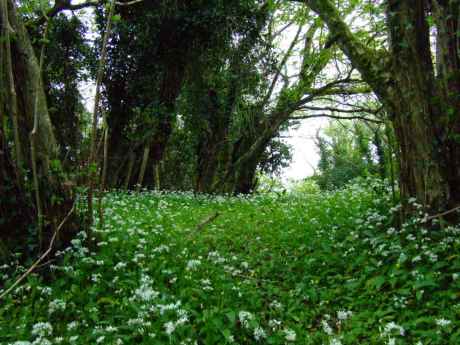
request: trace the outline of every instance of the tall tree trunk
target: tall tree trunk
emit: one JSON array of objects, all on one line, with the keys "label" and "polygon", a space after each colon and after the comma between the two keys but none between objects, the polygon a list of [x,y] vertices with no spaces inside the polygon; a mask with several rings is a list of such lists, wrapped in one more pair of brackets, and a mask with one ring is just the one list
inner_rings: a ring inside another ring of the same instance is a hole
[{"label": "tall tree trunk", "polygon": [[238,86],[235,81],[230,87],[229,95],[227,95],[227,103],[224,107],[220,108],[216,92],[211,89],[208,91],[207,100],[208,106],[204,108],[205,114],[200,114],[203,123],[203,127],[199,136],[197,171],[196,191],[200,192],[211,193],[213,184],[218,175],[221,161],[225,152],[228,148],[227,144],[230,126],[230,121],[235,101],[235,96]]},{"label": "tall tree trunk", "polygon": [[134,164],[135,160],[135,153],[133,152],[132,151],[129,155],[128,165],[127,174],[126,174],[123,186],[125,190],[128,189],[132,174]]},{"label": "tall tree trunk", "polygon": [[437,210],[447,207],[449,189],[443,178],[440,153],[442,138],[438,136],[438,121],[442,115],[439,108],[433,104],[436,94],[434,79],[433,63],[431,57],[428,25],[425,19],[425,5],[423,1],[418,1],[416,5],[398,1],[389,1],[389,8],[390,14],[389,19],[391,44],[393,80],[399,92],[395,93],[391,100],[395,132],[399,140],[401,160],[400,175],[400,186],[402,195],[415,197],[418,201],[430,208]]},{"label": "tall tree trunk", "polygon": [[143,182],[145,173],[147,166],[148,161],[150,152],[150,146],[148,142],[147,144],[145,144],[143,156],[140,168],[137,184],[137,188],[139,191],[142,187]]}]

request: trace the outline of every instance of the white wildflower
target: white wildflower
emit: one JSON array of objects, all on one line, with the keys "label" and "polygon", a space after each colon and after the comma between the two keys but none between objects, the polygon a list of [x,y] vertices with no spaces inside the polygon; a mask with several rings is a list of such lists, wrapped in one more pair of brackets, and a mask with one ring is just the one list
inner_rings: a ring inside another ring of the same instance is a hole
[{"label": "white wildflower", "polygon": [[149,286],[143,285],[142,285],[137,289],[135,291],[135,295],[139,300],[147,302],[152,300],[158,297],[160,293],[154,290]]},{"label": "white wildflower", "polygon": [[107,326],[105,329],[105,331],[110,333],[112,332],[116,332],[117,330],[117,328],[113,326]]},{"label": "white wildflower", "polygon": [[387,230],[387,234],[389,235],[393,235],[396,231],[395,228],[391,227]]},{"label": "white wildflower", "polygon": [[353,311],[347,311],[341,310],[337,312],[337,316],[338,320],[343,321],[344,321],[351,317],[353,313],[351,312]]},{"label": "white wildflower", "polygon": [[126,267],[127,265],[127,263],[123,262],[119,262],[114,266],[114,270],[116,270],[117,271],[122,269]]},{"label": "white wildflower", "polygon": [[187,262],[187,270],[192,270],[196,269],[200,264],[201,266],[201,262],[200,260],[192,259]]},{"label": "white wildflower", "polygon": [[340,339],[336,338],[332,338],[330,342],[330,345],[342,345],[342,341],[341,343]]},{"label": "white wildflower", "polygon": [[167,311],[175,310],[179,308],[181,305],[182,304],[181,301],[177,301],[176,303],[172,303],[164,305],[160,304],[156,305],[156,307],[159,311],[160,315],[162,315]]},{"label": "white wildflower", "polygon": [[32,334],[33,335],[43,337],[49,335],[51,335],[53,331],[52,325],[48,322],[40,322],[33,325]]},{"label": "white wildflower", "polygon": [[63,302],[65,301],[58,299],[54,299],[56,300],[51,301],[48,306],[48,313],[51,314],[52,314],[57,311],[64,311],[66,306],[66,302]]},{"label": "white wildflower", "polygon": [[431,262],[436,262],[438,259],[438,255],[434,253],[430,252],[429,251],[428,255]]},{"label": "white wildflower", "polygon": [[391,334],[393,330],[395,330],[402,336],[406,335],[405,334],[405,331],[403,327],[399,325],[398,325],[394,322],[389,322],[384,328],[384,335]]},{"label": "white wildflower", "polygon": [[416,240],[416,237],[412,234],[410,234],[406,236],[406,239],[410,241],[412,241]]},{"label": "white wildflower", "polygon": [[52,293],[52,289],[49,287],[45,287],[41,288],[41,294],[45,296],[50,296]]},{"label": "white wildflower", "polygon": [[70,322],[67,326],[67,330],[70,331],[71,331],[77,328],[78,327],[78,323],[77,321],[74,321]]},{"label": "white wildflower", "polygon": [[258,341],[266,337],[267,336],[264,330],[259,326],[257,326],[254,330],[254,337],[256,341]]},{"label": "white wildflower", "polygon": [[440,327],[444,327],[450,325],[451,323],[451,321],[443,318],[439,318],[441,319],[436,319],[436,325]]},{"label": "white wildflower", "polygon": [[418,255],[416,256],[412,259],[413,264],[414,263],[421,261],[422,257],[421,259],[421,255]]},{"label": "white wildflower", "polygon": [[282,322],[278,320],[274,319],[273,320],[269,320],[268,324],[270,328],[271,327],[274,330],[280,326]]},{"label": "white wildflower", "polygon": [[322,320],[321,322],[323,330],[326,334],[331,335],[333,334],[333,330],[332,329],[326,320]]},{"label": "white wildflower", "polygon": [[285,339],[287,341],[295,341],[296,339],[296,332],[294,330],[287,328],[288,329],[284,329]]},{"label": "white wildflower", "polygon": [[33,345],[53,345],[51,341],[46,338],[42,338],[40,337],[36,339],[32,344]]},{"label": "white wildflower", "polygon": [[281,303],[276,300],[272,301],[274,302],[271,302],[269,306],[272,308],[277,309],[282,309],[283,305]]},{"label": "white wildflower", "polygon": [[249,322],[253,320],[254,317],[253,316],[250,312],[244,311],[240,311],[239,314],[239,320],[241,323],[245,328],[249,328]]},{"label": "white wildflower", "polygon": [[166,334],[170,336],[174,331],[175,331],[176,327],[175,323],[171,321],[170,321],[166,323],[165,322],[164,326]]}]

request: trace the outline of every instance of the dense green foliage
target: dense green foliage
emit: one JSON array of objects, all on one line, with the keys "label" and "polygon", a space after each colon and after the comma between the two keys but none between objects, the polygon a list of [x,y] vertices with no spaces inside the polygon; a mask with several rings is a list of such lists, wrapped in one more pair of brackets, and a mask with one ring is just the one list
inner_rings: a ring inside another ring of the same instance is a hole
[{"label": "dense green foliage", "polygon": [[383,179],[387,178],[393,181],[396,169],[395,164],[394,149],[391,144],[392,142],[392,133],[388,130],[384,130],[383,126],[374,126],[360,122],[332,122],[324,129],[317,133],[316,139],[316,143],[319,154],[318,170],[312,178],[319,186],[322,190],[329,190],[343,187],[353,179],[359,177],[375,176]]},{"label": "dense green foliage", "polygon": [[[413,219],[397,231],[392,225],[399,207],[392,208],[387,186],[373,180],[364,180],[341,191],[324,193],[265,194],[248,198],[195,196],[188,193],[139,193],[113,192],[106,196],[106,225],[97,231],[97,251],[90,251],[83,245],[84,233],[73,241],[73,246],[59,253],[57,259],[45,264],[52,270],[44,276],[34,274],[2,302],[0,309],[1,344],[46,344],[50,343],[75,344],[232,344],[264,343],[272,344],[458,344],[460,337],[460,304],[458,292],[460,288],[459,228],[442,227],[437,231],[426,230],[420,219]],[[24,268],[13,263],[0,267],[7,287]],[[216,218],[203,225],[216,212],[220,213]]]},{"label": "dense green foliage", "polygon": [[[54,18],[49,27],[44,65],[44,81],[50,115],[57,139],[60,144],[60,158],[63,164],[75,168],[82,159],[82,151],[86,153],[82,142],[85,129],[89,127],[88,118],[84,105],[85,101],[80,94],[81,82],[87,82],[90,76],[90,69],[94,58],[89,44],[85,39],[87,29],[77,16],[67,17],[63,13]],[[42,47],[38,44],[37,51]]]}]

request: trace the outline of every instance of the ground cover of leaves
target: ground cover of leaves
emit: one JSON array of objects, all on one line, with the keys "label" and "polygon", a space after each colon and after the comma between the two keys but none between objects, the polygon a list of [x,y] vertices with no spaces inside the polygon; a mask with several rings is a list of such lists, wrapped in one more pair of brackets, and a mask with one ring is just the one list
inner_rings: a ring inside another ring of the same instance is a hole
[{"label": "ground cover of leaves", "polygon": [[[0,303],[0,344],[331,344],[460,344],[460,231],[458,227],[443,227],[437,231],[423,229],[423,214],[398,230],[392,226],[399,207],[392,207],[389,189],[376,182],[366,181],[337,192],[306,194],[265,194],[246,198],[197,196],[190,193],[112,192],[105,199],[105,227],[96,231],[97,250],[89,251],[84,245],[84,232],[73,242],[72,246],[59,254],[46,278],[35,274]],[[24,269],[13,262],[0,267],[0,280],[6,289]],[[208,223],[204,222],[217,213],[218,217]]]}]

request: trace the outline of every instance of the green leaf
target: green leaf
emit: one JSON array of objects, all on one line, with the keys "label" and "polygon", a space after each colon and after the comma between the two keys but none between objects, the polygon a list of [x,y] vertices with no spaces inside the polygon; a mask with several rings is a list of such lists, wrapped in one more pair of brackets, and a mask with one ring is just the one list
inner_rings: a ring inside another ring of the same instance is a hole
[{"label": "green leaf", "polygon": [[375,287],[375,289],[379,290],[386,282],[386,277],[384,276],[377,276],[368,281],[367,286]]}]

